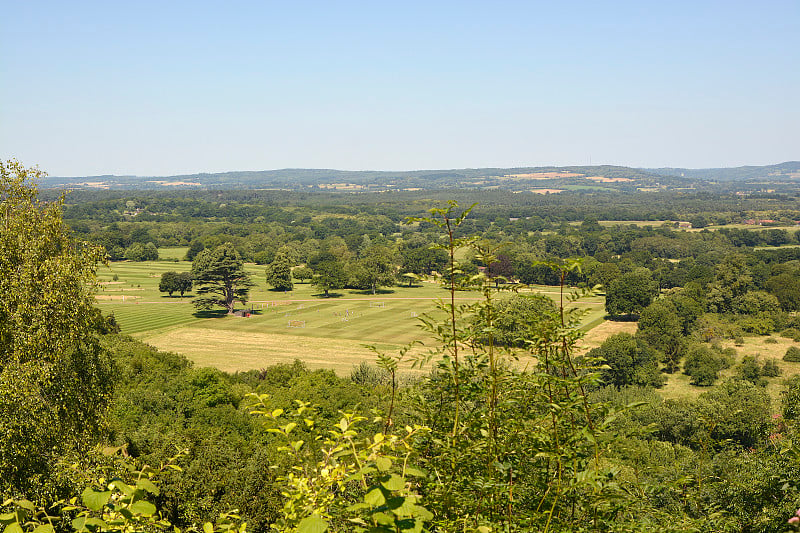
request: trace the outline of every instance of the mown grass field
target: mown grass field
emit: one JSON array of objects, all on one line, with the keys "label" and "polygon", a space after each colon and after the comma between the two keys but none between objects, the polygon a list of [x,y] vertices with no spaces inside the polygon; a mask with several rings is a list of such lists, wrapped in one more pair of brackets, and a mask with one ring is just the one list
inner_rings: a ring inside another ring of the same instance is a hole
[{"label": "mown grass field", "polygon": [[[273,364],[301,359],[311,368],[328,368],[346,376],[360,361],[374,361],[375,357],[368,344],[390,353],[412,341],[421,341],[425,344],[415,349],[418,354],[433,345],[433,339],[419,327],[418,315],[435,312],[434,300],[448,297],[448,292],[432,282],[413,287],[393,287],[375,295],[361,291],[335,291],[330,298],[322,298],[310,284],[295,284],[295,290],[286,293],[272,291],[266,286],[263,266],[246,265],[255,282],[247,308],[254,308],[250,318],[227,316],[219,312],[198,312],[191,304],[191,295],[169,297],[157,290],[161,273],[171,270],[189,271],[190,262],[162,261],[140,263],[120,262],[101,269],[99,275],[101,283],[97,297],[104,314],[113,312],[124,332],[162,349],[183,354],[200,366],[213,366],[229,372],[262,368]],[[772,336],[778,344],[767,342],[768,337],[746,337],[743,347],[723,342],[723,347],[733,346],[737,351],[737,362],[746,355],[756,355],[762,363],[768,359],[775,359],[782,371],[781,377],[769,378],[768,391],[775,401],[786,377],[800,372],[800,363],[788,363],[781,360],[792,340]],[[587,334],[582,342],[582,351],[597,347],[609,336],[620,332],[635,333],[637,323],[606,321],[602,296],[580,300],[578,305],[586,311],[580,328]],[[708,389],[691,385],[689,377],[679,372],[668,376],[668,382],[660,392],[665,398],[693,398]],[[558,288],[541,286],[529,289],[558,300]],[[458,292],[459,301],[475,301],[481,296],[475,292]],[[184,249],[160,250],[168,258],[183,257]],[[721,378],[733,375],[735,368],[721,372]]]},{"label": "mown grass field", "polygon": [[[368,292],[344,290],[333,292],[331,298],[324,298],[309,284],[295,284],[295,290],[286,293],[273,291],[266,286],[263,266],[246,265],[256,283],[246,307],[254,311],[249,318],[230,316],[217,312],[197,312],[191,304],[191,294],[181,299],[176,294],[171,298],[157,290],[160,277],[166,271],[189,271],[190,262],[155,261],[141,263],[121,262],[102,268],[99,273],[101,284],[97,297],[104,314],[113,312],[123,331],[159,348],[184,354],[200,366],[212,366],[228,371],[246,370],[301,358],[312,368],[330,368],[344,375],[362,360],[374,361],[374,355],[365,345],[373,345],[389,353],[416,339],[430,346],[432,338],[419,328],[419,315],[435,312],[435,300],[448,297],[449,293],[433,282],[414,287],[393,287],[374,295]],[[581,326],[588,330],[603,322],[604,310],[602,297],[591,297],[578,304],[587,311]],[[478,292],[458,292],[458,301],[475,301],[481,297]],[[533,287],[532,290],[558,299],[558,290],[553,287]],[[176,257],[186,253],[184,248],[173,252],[161,250],[162,257]]]}]

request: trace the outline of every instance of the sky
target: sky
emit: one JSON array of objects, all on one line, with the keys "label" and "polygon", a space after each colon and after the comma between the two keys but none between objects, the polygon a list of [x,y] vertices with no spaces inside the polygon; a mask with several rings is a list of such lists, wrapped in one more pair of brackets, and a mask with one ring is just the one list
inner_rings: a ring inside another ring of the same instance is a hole
[{"label": "sky", "polygon": [[0,0],[0,159],[14,158],[56,176],[123,175],[159,176],[191,173],[290,168],[333,168],[347,170],[394,170],[604,164],[644,167],[725,167],[768,164],[800,159],[800,1],[654,1],[396,2],[148,1],[124,2]]}]

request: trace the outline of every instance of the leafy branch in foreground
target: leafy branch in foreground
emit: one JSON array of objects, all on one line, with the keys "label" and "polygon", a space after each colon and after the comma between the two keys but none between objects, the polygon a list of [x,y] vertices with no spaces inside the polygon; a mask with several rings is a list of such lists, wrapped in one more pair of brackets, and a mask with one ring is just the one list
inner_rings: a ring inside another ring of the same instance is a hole
[{"label": "leafy branch in foreground", "polygon": [[[463,222],[468,210],[457,216],[458,205],[452,201],[446,209],[431,210],[439,218],[421,219],[444,229],[450,262],[443,277],[450,299],[436,304],[444,320],[431,313],[422,317],[422,327],[437,340],[439,357],[432,375],[417,386],[409,415],[431,429],[417,440],[421,465],[432,473],[421,492],[435,516],[434,527],[442,531],[519,531],[524,530],[551,531],[573,529],[578,522],[590,529],[604,529],[624,510],[629,497],[618,482],[619,469],[604,458],[614,436],[607,431],[614,414],[607,405],[588,402],[587,391],[599,385],[600,360],[573,355],[582,334],[578,327],[583,312],[576,303],[585,294],[567,289],[565,282],[569,273],[580,268],[580,260],[551,265],[561,283],[557,305],[537,305],[536,326],[511,343],[496,343],[500,284],[483,273],[465,277],[455,258],[459,247],[469,246],[483,265],[495,262],[498,247],[471,239],[455,239],[453,230]],[[455,291],[468,288],[480,291],[480,301],[456,304]]]},{"label": "leafy branch in foreground", "polygon": [[[0,514],[0,525],[5,526],[4,533],[53,533],[57,531],[74,531],[78,533],[130,533],[142,531],[160,531],[177,533],[181,531],[162,516],[153,502],[160,494],[157,482],[158,475],[167,470],[182,471],[174,462],[186,452],[182,451],[165,463],[157,470],[147,466],[137,469],[125,461],[122,466],[129,471],[127,476],[114,475],[110,478],[92,475],[86,480],[87,485],[80,495],[55,502],[48,508],[38,507],[28,500],[7,499],[1,506],[5,513]],[[207,522],[202,525],[202,533],[246,533],[246,524],[240,520],[237,510],[220,514],[217,522]],[[186,532],[199,532],[198,527],[189,527]],[[82,467],[76,464],[71,467],[77,470]]]},{"label": "leafy branch in foreground", "polygon": [[[267,395],[251,394],[255,402],[250,413],[262,416],[276,425],[268,430],[280,437],[283,443],[278,449],[286,455],[291,464],[290,470],[282,479],[284,486],[282,493],[285,499],[281,517],[271,528],[283,532],[314,533],[328,530],[383,533],[408,531],[418,533],[426,530],[424,525],[434,517],[421,505],[415,478],[425,477],[425,473],[412,465],[416,453],[411,442],[427,430],[419,426],[406,426],[400,435],[377,433],[370,437],[360,436],[358,431],[367,418],[343,412],[341,419],[326,430],[318,429],[310,405],[297,400],[297,408],[287,413],[282,409],[270,409]],[[307,434],[299,435],[301,427]]]}]

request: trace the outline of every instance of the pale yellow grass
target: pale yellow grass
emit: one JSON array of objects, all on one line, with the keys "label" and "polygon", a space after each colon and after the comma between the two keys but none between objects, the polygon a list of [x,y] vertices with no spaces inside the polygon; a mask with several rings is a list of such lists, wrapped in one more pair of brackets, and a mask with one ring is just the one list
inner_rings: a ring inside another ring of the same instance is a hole
[{"label": "pale yellow grass", "polygon": [[263,368],[280,363],[289,363],[299,358],[311,369],[331,369],[340,375],[347,375],[353,367],[364,361],[373,362],[376,355],[364,346],[347,339],[315,338],[282,334],[222,331],[203,327],[185,327],[158,334],[140,336],[141,340],[162,350],[185,354],[198,367],[212,366],[224,371],[231,372]]},{"label": "pale yellow grass", "polygon": [[558,193],[563,192],[563,189],[554,189],[538,188],[536,189],[530,189],[529,191],[536,194],[554,194]]},{"label": "pale yellow grass", "polygon": [[[781,371],[781,376],[768,379],[767,391],[774,402],[779,401],[780,393],[784,388],[783,381],[787,378],[800,373],[800,363],[782,361],[788,346],[800,346],[790,339],[773,336],[771,337],[748,337],[744,339],[744,345],[738,348],[730,341],[723,343],[723,347],[734,347],[737,351],[737,363],[745,356],[754,356],[762,364],[770,359],[776,362]],[[729,369],[721,373],[721,376],[733,375],[734,369]],[[763,342],[769,338],[777,340],[777,344]],[[778,403],[774,403],[772,408],[777,408]]]},{"label": "pale yellow grass", "polygon": [[[774,336],[765,336],[761,337],[745,337],[743,346],[736,346],[732,341],[728,340],[721,343],[722,348],[732,347],[736,350],[735,363],[731,368],[721,371],[719,382],[736,374],[736,367],[745,356],[755,356],[761,365],[770,359],[776,362],[781,371],[781,375],[774,378],[768,378],[766,389],[771,398],[773,410],[777,412],[780,408],[780,395],[784,388],[784,380],[800,372],[800,363],[786,362],[782,359],[788,347],[793,345],[798,346],[792,340]],[[691,378],[680,371],[668,376],[667,385],[659,391],[666,398],[695,398],[704,392],[708,391],[709,387],[698,387],[690,384]],[[768,343],[764,342],[770,338],[777,340],[777,344]]]},{"label": "pale yellow grass", "polygon": [[637,331],[637,322],[625,322],[605,321],[588,331],[581,340],[578,346],[578,352],[583,353],[598,347],[610,336],[620,333],[628,333],[632,335]]}]

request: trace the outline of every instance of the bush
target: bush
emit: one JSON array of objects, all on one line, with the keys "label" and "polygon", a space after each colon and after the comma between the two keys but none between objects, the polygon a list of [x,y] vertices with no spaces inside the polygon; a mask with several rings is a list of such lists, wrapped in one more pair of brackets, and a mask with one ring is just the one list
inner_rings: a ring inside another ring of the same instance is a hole
[{"label": "bush", "polygon": [[763,368],[762,366],[761,374],[766,377],[776,377],[781,374],[781,370],[777,364],[772,358],[764,363]]},{"label": "bush", "polygon": [[775,325],[772,319],[766,316],[749,316],[745,315],[736,321],[737,325],[745,332],[760,335],[766,335],[774,331]]},{"label": "bush", "polygon": [[590,351],[588,357],[601,357],[609,368],[601,372],[602,381],[607,385],[612,385],[618,388],[630,385],[660,387],[666,382],[666,377],[659,371],[657,362],[658,352],[641,339],[626,333],[619,333],[608,338],[601,346]]},{"label": "bush", "polygon": [[759,385],[764,385],[767,383],[762,378],[762,369],[755,357],[751,356],[745,356],[737,369],[737,376],[741,379]]},{"label": "bush", "polygon": [[770,337],[764,340],[765,345],[766,344],[778,344],[778,340],[773,337]]},{"label": "bush", "polygon": [[783,330],[780,334],[781,337],[786,338],[792,339],[796,342],[800,342],[800,329],[792,327]]},{"label": "bush", "polygon": [[691,384],[698,386],[712,386],[717,379],[719,371],[725,368],[729,368],[732,364],[733,358],[729,351],[717,351],[705,345],[694,345],[688,351],[684,366],[684,373],[692,377]]},{"label": "bush", "polygon": [[782,400],[781,398],[783,417],[789,420],[795,420],[800,418],[800,376],[795,375],[786,381],[786,389],[782,394]]},{"label": "bush", "polygon": [[729,439],[745,447],[754,447],[767,436],[771,419],[770,414],[770,399],[766,391],[762,388],[743,380],[729,380],[703,394],[699,397],[697,406],[701,420],[714,421],[710,429],[712,438],[718,441]]},{"label": "bush", "polygon": [[[551,299],[542,295],[524,295],[514,294],[508,298],[498,301],[495,308],[494,331],[494,343],[498,345],[513,346],[525,346],[525,340],[533,338],[548,323],[553,323],[557,318],[557,309]],[[476,328],[485,328],[485,319],[477,315],[473,323]]]},{"label": "bush", "polygon": [[784,361],[791,362],[800,362],[800,348],[794,346],[790,346],[787,350],[783,358]]}]

